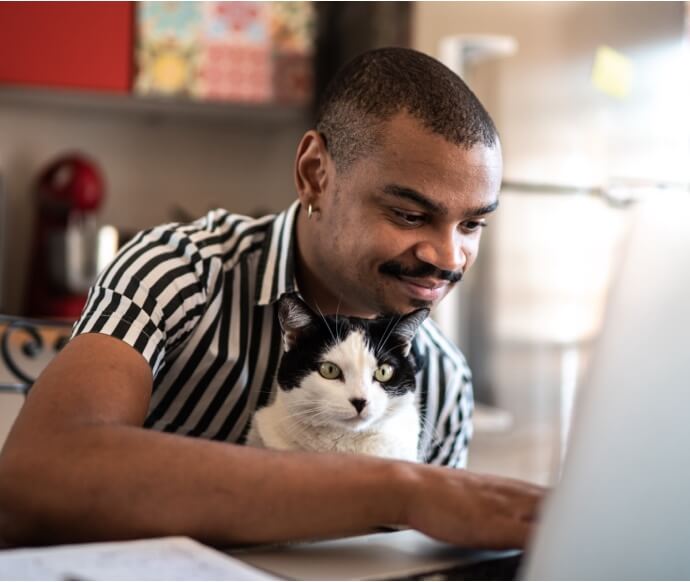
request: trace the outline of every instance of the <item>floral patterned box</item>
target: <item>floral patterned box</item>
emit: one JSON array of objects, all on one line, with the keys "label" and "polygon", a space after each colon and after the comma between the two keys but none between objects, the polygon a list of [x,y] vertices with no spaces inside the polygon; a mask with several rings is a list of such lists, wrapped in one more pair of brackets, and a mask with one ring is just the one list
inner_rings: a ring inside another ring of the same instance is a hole
[{"label": "floral patterned box", "polygon": [[312,2],[144,2],[137,3],[137,76],[134,89],[138,94],[180,96],[203,100],[257,103],[282,102],[305,104],[311,97],[313,82],[312,64],[314,19]]}]

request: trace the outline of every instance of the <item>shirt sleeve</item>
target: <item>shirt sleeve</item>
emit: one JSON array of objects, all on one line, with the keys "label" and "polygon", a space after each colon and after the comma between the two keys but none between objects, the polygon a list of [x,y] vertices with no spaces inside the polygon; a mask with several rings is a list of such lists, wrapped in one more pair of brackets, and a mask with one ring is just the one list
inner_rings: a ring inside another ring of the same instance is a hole
[{"label": "shirt sleeve", "polygon": [[122,248],[111,264],[100,273],[89,293],[86,305],[72,332],[72,337],[87,333],[102,333],[118,338],[139,351],[149,364],[155,378],[168,353],[184,342],[198,322],[204,311],[207,300],[211,269],[201,256],[193,234],[197,231],[187,227],[170,225],[143,231]]}]

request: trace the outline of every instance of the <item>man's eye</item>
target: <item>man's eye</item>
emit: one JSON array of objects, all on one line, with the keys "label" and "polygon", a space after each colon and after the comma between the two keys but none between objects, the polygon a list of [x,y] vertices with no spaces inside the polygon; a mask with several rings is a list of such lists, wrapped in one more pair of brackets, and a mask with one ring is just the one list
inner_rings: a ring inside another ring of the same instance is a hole
[{"label": "man's eye", "polygon": [[416,226],[420,225],[424,223],[424,216],[422,215],[410,213],[398,210],[393,210],[396,217],[401,223],[407,226]]},{"label": "man's eye", "polygon": [[482,228],[486,227],[487,223],[484,221],[468,221],[463,223],[463,227],[466,232],[475,232]]}]

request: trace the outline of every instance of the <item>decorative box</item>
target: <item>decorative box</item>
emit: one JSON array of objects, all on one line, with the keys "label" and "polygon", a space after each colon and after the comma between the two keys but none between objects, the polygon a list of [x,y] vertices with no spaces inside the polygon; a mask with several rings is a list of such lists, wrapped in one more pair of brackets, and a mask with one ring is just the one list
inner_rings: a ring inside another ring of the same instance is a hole
[{"label": "decorative box", "polygon": [[286,102],[305,105],[311,98],[313,83],[312,67],[314,26],[312,2],[143,2],[137,3],[137,75],[134,89],[138,94],[180,96],[203,100],[255,103]]}]

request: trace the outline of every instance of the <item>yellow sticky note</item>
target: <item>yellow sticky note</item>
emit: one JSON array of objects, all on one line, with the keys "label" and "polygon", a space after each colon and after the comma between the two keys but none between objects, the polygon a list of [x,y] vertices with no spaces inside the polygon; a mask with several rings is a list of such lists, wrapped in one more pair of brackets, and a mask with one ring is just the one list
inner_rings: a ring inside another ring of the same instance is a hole
[{"label": "yellow sticky note", "polygon": [[629,58],[615,50],[607,46],[602,45],[596,51],[592,73],[592,81],[593,85],[606,94],[622,99],[629,95],[631,88],[633,73],[633,65]]}]

